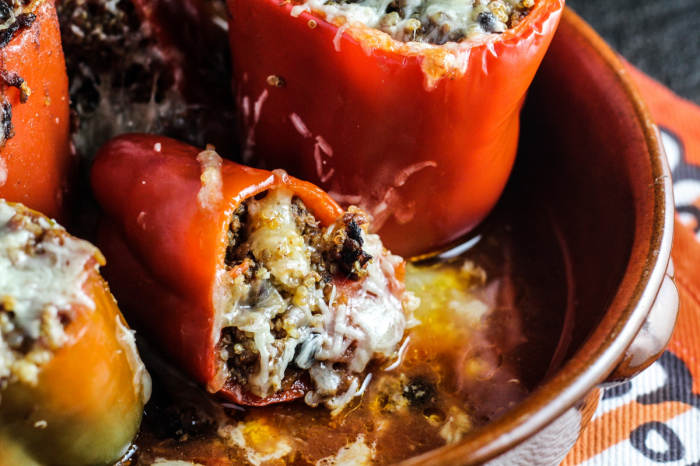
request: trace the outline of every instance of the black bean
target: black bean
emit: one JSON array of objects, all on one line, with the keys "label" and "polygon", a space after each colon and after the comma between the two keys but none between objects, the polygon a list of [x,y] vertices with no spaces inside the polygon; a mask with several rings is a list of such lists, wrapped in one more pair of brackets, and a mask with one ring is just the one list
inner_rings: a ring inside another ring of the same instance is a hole
[{"label": "black bean", "polygon": [[403,396],[408,402],[411,407],[423,407],[433,400],[436,389],[434,384],[426,378],[422,376],[418,376],[411,379],[403,388]]},{"label": "black bean", "polygon": [[481,12],[477,17],[477,21],[483,30],[487,33],[495,33],[498,25],[498,21],[496,17],[490,12]]},{"label": "black bean", "polygon": [[296,347],[294,361],[295,365],[301,369],[309,369],[315,360],[315,356],[322,344],[322,339],[320,334],[311,334],[304,342]]}]

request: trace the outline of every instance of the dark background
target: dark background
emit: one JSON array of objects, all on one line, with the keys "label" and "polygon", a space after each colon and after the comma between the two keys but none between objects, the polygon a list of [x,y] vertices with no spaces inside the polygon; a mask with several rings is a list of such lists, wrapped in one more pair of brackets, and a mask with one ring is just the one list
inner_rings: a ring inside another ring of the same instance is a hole
[{"label": "dark background", "polygon": [[567,5],[573,9],[598,31],[615,50],[640,69],[672,89],[678,94],[700,104],[700,0],[566,0]]}]

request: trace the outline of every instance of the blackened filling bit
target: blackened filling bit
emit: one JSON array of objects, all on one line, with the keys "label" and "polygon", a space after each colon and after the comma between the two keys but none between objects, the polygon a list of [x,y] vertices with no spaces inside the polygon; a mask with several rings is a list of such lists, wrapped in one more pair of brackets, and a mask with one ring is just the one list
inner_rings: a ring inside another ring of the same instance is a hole
[{"label": "blackened filling bit", "polygon": [[7,141],[15,136],[15,130],[12,121],[12,106],[7,99],[3,96],[0,105],[0,147],[3,147]]},{"label": "blackened filling bit", "polygon": [[339,229],[332,245],[327,250],[327,254],[332,262],[336,263],[344,274],[352,280],[358,280],[366,276],[366,271],[365,266],[373,257],[363,250],[363,240],[361,234],[361,229],[357,221],[365,223],[368,221],[363,217],[357,219],[358,215],[346,214],[343,219],[344,228]]},{"label": "blackened filling bit", "polygon": [[[37,0],[0,0],[0,48],[4,47],[19,33],[31,27],[36,19],[36,15],[33,13],[41,2]],[[0,74],[0,87],[2,94],[0,105],[0,148],[4,147],[7,141],[15,136],[15,130],[12,121],[12,106],[5,96],[4,90],[8,87],[16,87],[20,92],[20,103],[26,103],[31,92],[24,79],[15,73],[3,71]]]}]

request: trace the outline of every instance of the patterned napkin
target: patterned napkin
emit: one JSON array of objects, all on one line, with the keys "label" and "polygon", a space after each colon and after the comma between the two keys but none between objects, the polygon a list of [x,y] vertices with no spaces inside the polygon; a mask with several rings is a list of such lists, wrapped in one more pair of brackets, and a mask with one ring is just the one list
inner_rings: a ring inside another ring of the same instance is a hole
[{"label": "patterned napkin", "polygon": [[669,90],[632,67],[628,66],[629,71],[644,96],[659,127],[672,172],[677,213],[673,254],[676,283],[680,293],[681,308],[678,323],[669,348],[658,361],[632,381],[604,392],[601,403],[588,428],[562,464],[566,466],[657,465],[700,466],[700,107],[673,94]]}]

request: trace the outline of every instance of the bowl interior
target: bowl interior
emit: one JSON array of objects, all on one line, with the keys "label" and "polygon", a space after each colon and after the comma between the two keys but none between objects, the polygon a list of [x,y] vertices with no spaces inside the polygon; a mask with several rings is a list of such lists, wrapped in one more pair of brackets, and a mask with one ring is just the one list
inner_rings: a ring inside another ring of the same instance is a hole
[{"label": "bowl interior", "polygon": [[[654,127],[625,70],[615,55],[593,31],[571,12],[567,12],[549,52],[533,84],[523,111],[518,165],[509,189],[515,198],[529,191],[531,212],[548,211],[562,248],[569,289],[567,319],[557,357],[562,361],[571,359],[592,336],[606,330],[600,324],[606,319],[626,319],[636,304],[637,291],[655,285],[646,281],[656,263],[648,261],[658,250],[664,233],[663,226],[671,214],[666,209],[669,198],[659,180],[663,176],[662,157]],[[656,258],[664,271],[671,251],[664,250],[665,256]]]},{"label": "bowl interior", "polygon": [[552,294],[565,293],[548,311],[549,320],[539,320],[539,331],[559,339],[539,354],[547,360],[522,361],[539,377],[539,389],[519,406],[460,443],[417,458],[415,464],[430,460],[446,464],[476,464],[502,453],[538,431],[594,388],[614,367],[643,322],[656,293],[669,260],[672,202],[654,125],[619,59],[586,24],[571,12],[567,11],[528,95],[522,114],[519,152],[512,178],[495,212],[478,231],[483,232],[508,219],[522,226],[515,240],[517,250],[539,249],[540,264],[537,255],[530,254],[533,262],[523,280],[536,288],[549,287]]}]

